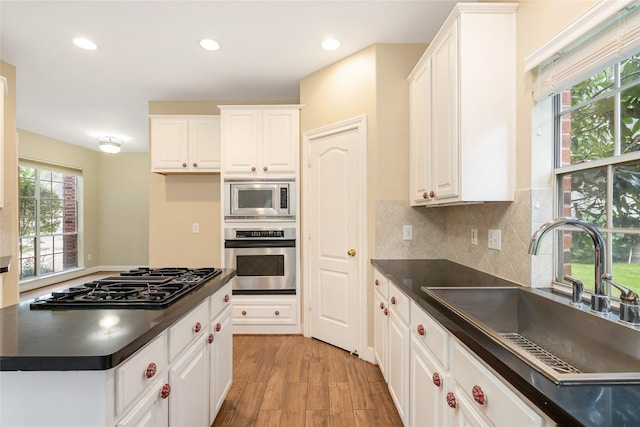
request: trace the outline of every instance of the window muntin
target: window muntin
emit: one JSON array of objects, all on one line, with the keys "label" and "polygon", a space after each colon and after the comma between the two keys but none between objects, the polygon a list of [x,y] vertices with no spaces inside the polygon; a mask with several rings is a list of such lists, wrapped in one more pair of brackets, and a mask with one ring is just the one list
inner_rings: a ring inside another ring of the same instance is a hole
[{"label": "window muntin", "polygon": [[[611,271],[617,283],[640,291],[640,54],[611,66],[556,95],[555,100],[556,152],[555,169],[558,215],[579,217],[596,225],[605,236],[607,259],[606,271]],[[567,229],[559,232],[556,281],[561,282],[564,274],[570,274],[584,281],[588,289],[592,289],[594,253],[593,244],[587,234]]]},{"label": "window muntin", "polygon": [[21,280],[49,275],[78,267],[78,188],[80,176],[73,174],[49,170],[32,166],[20,165],[19,169],[20,173],[19,231],[20,239],[19,248],[20,270],[19,276]]}]

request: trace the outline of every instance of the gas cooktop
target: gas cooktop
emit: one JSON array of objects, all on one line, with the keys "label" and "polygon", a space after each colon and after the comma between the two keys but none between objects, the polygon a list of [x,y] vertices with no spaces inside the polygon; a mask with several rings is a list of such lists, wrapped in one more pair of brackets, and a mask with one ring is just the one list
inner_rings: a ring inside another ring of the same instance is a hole
[{"label": "gas cooktop", "polygon": [[152,269],[141,267],[118,275],[101,279],[65,289],[35,300],[30,305],[30,309],[76,309],[99,308],[137,309],[161,309],[166,307],[221,273],[220,269],[208,268],[189,269],[185,268],[166,268]]}]

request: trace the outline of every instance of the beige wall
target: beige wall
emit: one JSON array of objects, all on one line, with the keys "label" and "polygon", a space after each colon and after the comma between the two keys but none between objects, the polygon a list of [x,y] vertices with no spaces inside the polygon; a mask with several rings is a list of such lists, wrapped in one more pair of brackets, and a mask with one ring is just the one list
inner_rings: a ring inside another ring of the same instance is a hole
[{"label": "beige wall", "polygon": [[[149,176],[149,266],[154,267],[179,266],[193,267],[221,266],[221,228],[220,175],[202,175],[198,174],[186,175],[164,175],[148,172],[151,165],[146,165]],[[297,104],[297,101],[261,102],[213,101],[150,101],[148,107],[149,115],[220,115],[218,105],[247,104]],[[199,233],[192,233],[192,223],[199,223]]]},{"label": "beige wall", "polygon": [[[221,254],[220,175],[163,175],[151,173],[149,183],[149,263],[151,267],[165,267],[169,266],[186,267],[207,267],[220,266]],[[199,223],[199,234],[192,233],[192,223]]]},{"label": "beige wall", "polygon": [[[455,206],[442,209],[445,216],[447,248],[444,252],[448,259],[504,278],[526,286],[531,285],[531,258],[528,254],[528,241],[531,235],[532,197],[532,173],[531,161],[532,157],[532,111],[533,103],[531,94],[533,86],[532,72],[524,73],[524,58],[551,37],[563,29],[596,3],[596,0],[584,1],[569,1],[525,0],[521,2],[517,12],[516,96],[517,118],[516,146],[517,164],[516,200],[512,203],[493,203],[465,206]],[[503,247],[502,251],[488,250],[487,245],[487,229],[500,229],[502,233]],[[470,240],[471,227],[479,230],[479,246],[471,245]],[[541,282],[549,283],[548,279]]]},{"label": "beige wall", "polygon": [[129,153],[123,152],[111,155],[88,149],[19,129],[19,157],[22,158],[81,170],[83,178],[83,237],[84,267],[102,266],[108,267],[148,265],[148,153]]},{"label": "beige wall", "polygon": [[17,267],[18,251],[17,238],[18,222],[17,147],[16,122],[16,68],[10,64],[0,61],[0,75],[7,79],[8,89],[8,95],[4,97],[3,138],[3,163],[2,167],[4,206],[0,211],[0,256],[11,256],[10,270],[6,273],[0,274],[0,307],[18,303],[18,271]]},{"label": "beige wall", "polygon": [[[19,296],[18,233],[18,158],[22,158],[81,170],[83,175],[83,247],[85,256],[84,267],[148,265],[148,153],[121,153],[117,155],[108,155],[16,128],[16,69],[0,60],[0,74],[7,78],[9,83],[9,96],[5,98],[4,171],[4,185],[5,207],[0,210],[0,256],[12,255],[11,271],[2,275],[2,289],[0,307],[17,303]],[[92,256],[91,260],[86,259],[88,254]]]},{"label": "beige wall", "polygon": [[[517,191],[515,202],[424,209],[408,207],[408,107],[405,78],[420,55],[412,55],[412,45],[408,45],[402,56],[385,55],[387,49],[394,53],[401,53],[401,47],[393,45],[375,45],[301,80],[301,103],[306,105],[302,112],[302,132],[355,116],[358,112],[369,116],[369,226],[377,228],[370,233],[370,257],[399,258],[446,258],[525,285],[529,285],[530,269],[527,246],[531,225],[530,189],[531,185],[531,150],[532,80],[531,73],[524,73],[524,58],[541,44],[574,20],[597,1],[520,1],[517,19]],[[503,250],[499,252],[487,249],[487,231],[491,228],[501,229],[503,234]],[[414,224],[414,241],[401,241],[402,224]],[[471,227],[479,230],[479,246],[471,245],[469,236]],[[361,67],[375,55],[376,75],[368,67]],[[376,85],[375,100],[368,88],[373,78]],[[390,81],[402,82],[395,87]],[[377,207],[370,206],[372,201],[377,202]],[[407,63],[395,65],[400,60]],[[424,44],[418,52],[424,51]]]},{"label": "beige wall", "polygon": [[[221,234],[220,175],[164,175],[147,172],[149,176],[149,266],[154,267],[176,266],[181,267],[202,267],[221,266]],[[218,102],[151,101],[149,105],[149,115],[171,115],[175,114],[188,115],[219,115]],[[192,223],[198,223],[200,232],[192,233]],[[151,170],[148,164],[147,171]]]},{"label": "beige wall", "polygon": [[[368,168],[370,172],[376,163],[377,126],[376,57],[377,46],[373,45],[331,65],[315,72],[301,79],[300,84],[300,102],[305,107],[301,110],[300,123],[301,134],[316,129],[364,115],[367,119],[367,145]],[[369,219],[369,252],[373,251],[375,240],[375,212],[376,186],[373,177],[369,171],[367,215]],[[301,206],[305,206],[305,194],[301,194]],[[301,249],[304,257],[305,250],[303,242]]]},{"label": "beige wall", "polygon": [[[447,258],[454,261],[526,286],[531,285],[532,273],[531,258],[528,254],[528,242],[531,235],[532,197],[531,163],[532,155],[532,111],[533,103],[531,94],[533,86],[532,72],[524,72],[524,58],[595,4],[597,0],[585,1],[558,1],[525,0],[520,2],[517,13],[516,94],[517,121],[516,142],[517,176],[515,201],[511,203],[493,203],[465,206],[456,206],[444,208],[446,226]],[[489,229],[501,229],[503,250],[497,251],[487,249],[487,233]],[[470,243],[470,228],[478,229],[479,243],[476,247]],[[549,280],[545,279],[541,281],[548,285]]]},{"label": "beige wall", "polygon": [[376,44],[303,78],[300,83],[300,102],[304,107],[301,112],[301,133],[363,115],[367,116],[368,202],[369,234],[369,255],[375,256],[375,204],[378,199],[408,200],[408,131],[408,87],[406,78],[426,48],[425,44]]},{"label": "beige wall", "polygon": [[599,0],[575,0],[569,1],[557,0],[553,1],[545,0],[521,0],[517,13],[517,62],[516,67],[517,81],[517,189],[527,189],[531,187],[531,127],[533,102],[532,97],[533,81],[531,72],[524,72],[524,59],[541,45],[568,25],[597,3]]},{"label": "beige wall", "polygon": [[99,187],[99,204],[100,208],[98,212],[99,234],[99,264],[103,266],[145,266],[149,264],[149,153],[130,153],[122,152],[115,155],[99,153],[99,168],[100,172]]},{"label": "beige wall", "polygon": [[92,254],[92,260],[88,261],[85,256],[84,264],[87,268],[99,265],[100,256],[99,245],[99,173],[99,153],[91,150],[23,130],[19,130],[19,145],[18,154],[20,158],[76,169],[82,171],[83,181],[83,242],[84,254]]},{"label": "beige wall", "polygon": [[[303,78],[300,83],[300,103],[305,106],[301,112],[301,133],[363,115],[367,116],[367,156],[368,166],[367,177],[368,199],[367,211],[368,227],[368,254],[374,258],[376,250],[376,202],[381,199],[404,200],[408,206],[408,103],[408,87],[406,78],[426,48],[425,44],[377,44],[369,47]],[[367,286],[369,307],[372,301],[371,288]],[[372,266],[368,265],[367,284],[372,274]],[[372,313],[369,313],[368,323],[372,322]]]}]

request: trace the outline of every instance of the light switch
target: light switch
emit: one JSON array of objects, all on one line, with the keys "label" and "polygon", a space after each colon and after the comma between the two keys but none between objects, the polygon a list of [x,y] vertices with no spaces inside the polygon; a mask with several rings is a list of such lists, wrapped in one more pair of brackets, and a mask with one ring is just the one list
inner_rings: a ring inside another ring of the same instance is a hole
[{"label": "light switch", "polygon": [[193,223],[192,226],[192,232],[195,233],[199,233],[199,223]]}]

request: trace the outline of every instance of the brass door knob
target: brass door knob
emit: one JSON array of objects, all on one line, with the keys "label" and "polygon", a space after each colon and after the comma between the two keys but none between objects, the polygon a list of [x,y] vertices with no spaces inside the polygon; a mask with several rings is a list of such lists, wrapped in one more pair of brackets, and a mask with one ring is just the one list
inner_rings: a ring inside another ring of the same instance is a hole
[{"label": "brass door knob", "polygon": [[353,257],[356,255],[356,250],[352,248],[353,249],[351,249],[347,252],[348,256]]}]

